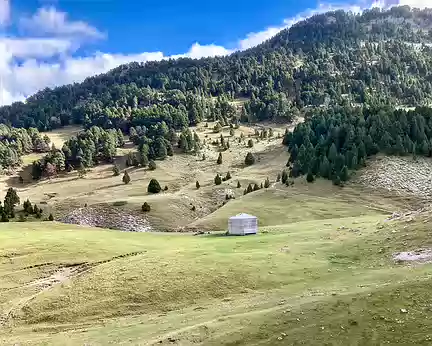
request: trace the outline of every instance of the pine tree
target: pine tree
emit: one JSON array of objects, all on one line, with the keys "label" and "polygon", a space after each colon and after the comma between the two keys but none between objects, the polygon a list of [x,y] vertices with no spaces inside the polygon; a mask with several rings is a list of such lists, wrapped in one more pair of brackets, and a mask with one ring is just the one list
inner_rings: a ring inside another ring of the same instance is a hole
[{"label": "pine tree", "polygon": [[48,219],[50,221],[54,221],[54,217],[53,217],[52,213],[50,213]]},{"label": "pine tree", "polygon": [[315,179],[313,174],[310,172],[308,172],[306,177],[306,181],[309,183],[315,182],[314,181]]},{"label": "pine tree", "polygon": [[112,170],[113,172],[113,176],[118,176],[120,175],[120,171],[118,166],[115,164],[114,165]]},{"label": "pine tree", "polygon": [[237,188],[241,188],[241,184],[239,180],[237,183]]},{"label": "pine tree", "polygon": [[268,177],[267,177],[264,183],[264,188],[269,188],[270,186],[270,182]]},{"label": "pine tree", "polygon": [[349,172],[347,167],[345,164],[342,169],[340,173],[340,180],[344,182],[348,180],[349,178]]},{"label": "pine tree", "polygon": [[222,157],[222,153],[220,152],[217,160],[217,164],[222,164],[223,160]]},{"label": "pine tree", "polygon": [[253,187],[253,191],[257,191],[261,188],[258,186],[258,184],[255,183]]},{"label": "pine tree", "polygon": [[254,191],[252,184],[249,184],[247,188],[247,193],[250,193]]},{"label": "pine tree", "polygon": [[232,178],[230,172],[228,171],[226,175],[225,180],[230,180]]},{"label": "pine tree", "polygon": [[217,174],[214,180],[215,184],[215,185],[219,185],[222,184],[222,179],[219,174]]},{"label": "pine tree", "polygon": [[126,184],[126,185],[130,183],[131,179],[127,171],[126,170],[122,179],[123,183]]},{"label": "pine tree", "polygon": [[280,182],[281,180],[281,175],[279,172],[276,179],[276,182]]},{"label": "pine tree", "polygon": [[248,147],[251,148],[254,146],[253,140],[251,139],[249,139],[248,142]]},{"label": "pine tree", "polygon": [[245,164],[248,166],[253,165],[255,163],[255,159],[254,155],[250,152],[248,152],[245,158]]},{"label": "pine tree", "polygon": [[326,156],[324,156],[320,164],[319,171],[320,176],[324,178],[329,178],[330,176],[330,163]]},{"label": "pine tree", "polygon": [[139,165],[142,167],[146,167],[149,163],[148,157],[147,156],[143,150],[140,150],[138,153],[138,157]]},{"label": "pine tree", "polygon": [[200,189],[200,184],[197,180],[196,182],[196,188],[199,189]]},{"label": "pine tree", "polygon": [[147,191],[150,193],[154,193],[155,194],[159,193],[162,189],[159,183],[156,179],[151,179],[151,181],[149,183]]}]

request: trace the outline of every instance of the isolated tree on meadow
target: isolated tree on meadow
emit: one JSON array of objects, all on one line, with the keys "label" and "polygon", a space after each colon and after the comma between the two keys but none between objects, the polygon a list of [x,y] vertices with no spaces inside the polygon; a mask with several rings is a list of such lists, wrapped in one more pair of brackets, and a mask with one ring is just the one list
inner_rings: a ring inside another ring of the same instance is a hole
[{"label": "isolated tree on meadow", "polygon": [[253,191],[257,191],[261,188],[258,186],[258,184],[255,183],[253,187]]},{"label": "isolated tree on meadow", "polygon": [[237,188],[241,188],[241,184],[239,180],[237,183]]},{"label": "isolated tree on meadow", "polygon": [[219,185],[222,184],[222,179],[219,174],[217,174],[214,180],[215,184],[215,185]]},{"label": "isolated tree on meadow", "polygon": [[232,178],[230,172],[228,171],[226,175],[225,180],[230,180]]},{"label": "isolated tree on meadow", "polygon": [[270,182],[268,177],[267,177],[264,183],[264,188],[269,188],[270,186]]},{"label": "isolated tree on meadow", "polygon": [[308,172],[306,177],[306,181],[309,183],[310,183],[314,182],[315,178],[313,174],[311,173],[313,172]]},{"label": "isolated tree on meadow", "polygon": [[54,217],[53,217],[52,213],[50,213],[48,219],[50,221],[54,221]]},{"label": "isolated tree on meadow", "polygon": [[200,188],[200,184],[199,181],[196,181],[196,188],[199,189]]},{"label": "isolated tree on meadow", "polygon": [[147,191],[150,193],[152,193],[156,194],[160,192],[161,192],[162,189],[159,183],[156,179],[151,179],[151,181],[149,183]]},{"label": "isolated tree on meadow", "polygon": [[248,152],[245,158],[245,164],[248,166],[253,165],[255,163],[255,159],[254,155],[250,152]]},{"label": "isolated tree on meadow", "polygon": [[251,148],[254,146],[253,140],[251,139],[249,139],[248,142],[248,147]]},{"label": "isolated tree on meadow", "polygon": [[218,159],[217,160],[217,164],[222,164],[223,160],[222,157],[222,153],[219,153]]},{"label": "isolated tree on meadow", "polygon": [[127,171],[125,171],[125,172],[122,179],[123,183],[127,185],[128,184],[130,183],[131,179]]}]

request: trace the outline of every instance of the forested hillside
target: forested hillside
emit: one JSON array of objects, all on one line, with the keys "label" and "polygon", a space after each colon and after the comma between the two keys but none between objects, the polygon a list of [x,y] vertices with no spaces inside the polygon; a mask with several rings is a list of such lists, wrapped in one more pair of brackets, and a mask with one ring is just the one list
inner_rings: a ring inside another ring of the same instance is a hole
[{"label": "forested hillside", "polygon": [[73,123],[93,124],[108,127],[119,121],[143,122],[135,119],[150,116],[155,120],[176,113],[185,119],[180,121],[164,119],[169,126],[180,126],[187,122],[193,123],[212,113],[211,105],[207,101],[208,96],[246,97],[251,99],[246,106],[244,115],[256,120],[283,118],[289,119],[307,106],[321,106],[329,104],[381,103],[410,105],[427,104],[432,101],[432,47],[432,10],[412,10],[408,7],[398,7],[384,12],[377,9],[366,11],[361,15],[338,11],[314,16],[283,31],[267,42],[255,48],[226,57],[199,59],[201,60],[183,59],[123,65],[106,74],[88,78],[82,83],[44,90],[29,98],[26,103],[18,103],[0,108],[0,121],[16,127],[36,127],[41,131]]}]

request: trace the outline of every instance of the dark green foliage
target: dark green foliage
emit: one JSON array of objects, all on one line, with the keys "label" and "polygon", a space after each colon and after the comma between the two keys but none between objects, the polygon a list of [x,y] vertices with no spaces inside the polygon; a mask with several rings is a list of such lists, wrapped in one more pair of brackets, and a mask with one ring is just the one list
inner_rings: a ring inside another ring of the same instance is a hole
[{"label": "dark green foliage", "polygon": [[142,212],[150,212],[151,210],[151,209],[150,205],[146,202],[144,202],[141,209],[142,209]]},{"label": "dark green foliage", "polygon": [[250,193],[254,191],[253,185],[251,184],[249,184],[246,191],[248,192],[246,193]]},{"label": "dark green foliage", "polygon": [[150,160],[148,164],[148,166],[149,170],[153,170],[152,171],[156,169],[157,167],[155,161],[151,160]]},{"label": "dark green foliage", "polygon": [[32,214],[33,212],[33,207],[29,199],[27,199],[23,204],[23,206],[24,212],[28,214]]},{"label": "dark green foliage", "polygon": [[255,183],[253,187],[253,191],[257,191],[261,188],[258,186],[258,184]]},{"label": "dark green foliage", "polygon": [[248,166],[253,165],[255,162],[255,156],[250,152],[248,152],[245,158],[245,164]]},{"label": "dark green foliage", "polygon": [[270,186],[270,182],[268,177],[267,177],[264,183],[264,188],[269,188]]},{"label": "dark green foliage", "polygon": [[200,188],[200,184],[197,180],[196,182],[196,188],[199,189]]},{"label": "dark green foliage", "polygon": [[280,182],[281,180],[281,175],[279,172],[276,179],[276,182]]},{"label": "dark green foliage", "polygon": [[217,160],[217,164],[222,164],[223,160],[222,157],[222,153],[219,153],[218,159]]},{"label": "dark green foliage", "polygon": [[385,106],[380,106],[368,108],[335,107],[323,111],[319,110],[311,111],[309,116],[305,122],[296,126],[292,136],[288,142],[293,164],[290,176],[295,177],[310,172],[321,177],[334,180],[337,175],[343,183],[349,178],[349,171],[364,166],[366,158],[381,152],[386,154],[403,155],[407,154],[427,156],[431,156],[430,142],[432,138],[432,109],[426,108],[418,108],[412,111],[395,110]]},{"label": "dark green foliage", "polygon": [[222,184],[222,179],[219,174],[217,174],[214,180],[215,184],[215,185],[219,185]]},{"label": "dark green foliage", "polygon": [[154,193],[155,194],[159,193],[162,189],[159,183],[156,179],[151,179],[151,181],[149,183],[147,191],[150,193]]},{"label": "dark green foliage", "polygon": [[241,184],[239,180],[237,183],[237,188],[241,188]]},{"label": "dark green foliage", "polygon": [[260,189],[263,189],[264,187],[263,183],[260,184]]},{"label": "dark green foliage", "polygon": [[169,189],[167,185],[164,187],[164,191],[168,191],[168,189]]},{"label": "dark green foliage", "polygon": [[54,221],[54,217],[53,217],[52,213],[50,213],[48,219],[50,221]]},{"label": "dark green foliage", "polygon": [[315,179],[314,175],[310,172],[309,171],[306,177],[306,181],[309,183],[311,183],[315,181]]},{"label": "dark green foliage", "polygon": [[333,184],[337,186],[340,186],[341,184],[341,178],[337,175],[335,175],[332,180]]},{"label": "dark green foliage", "polygon": [[347,166],[343,166],[342,170],[340,172],[340,180],[343,182],[347,181],[349,178],[349,174]]},{"label": "dark green foliage", "polygon": [[26,222],[27,220],[24,214],[20,214],[19,216],[19,220],[17,221],[22,222]]},{"label": "dark green foliage", "polygon": [[218,133],[222,131],[222,127],[220,123],[218,121],[213,128],[213,132],[216,133]]},{"label": "dark green foliage", "polygon": [[123,183],[127,185],[128,184],[130,183],[131,179],[127,171],[125,171],[125,172],[122,179]]},{"label": "dark green foliage", "polygon": [[196,211],[196,207],[193,205],[191,209],[191,211],[195,212]]},{"label": "dark green foliage", "polygon": [[228,171],[226,175],[225,180],[230,180],[232,178],[230,172]]},{"label": "dark green foliage", "polygon": [[251,139],[249,139],[248,142],[248,147],[251,148],[254,146],[253,140]]},{"label": "dark green foliage", "polygon": [[120,175],[120,171],[119,167],[115,164],[112,169],[113,173],[113,176],[118,176]]}]

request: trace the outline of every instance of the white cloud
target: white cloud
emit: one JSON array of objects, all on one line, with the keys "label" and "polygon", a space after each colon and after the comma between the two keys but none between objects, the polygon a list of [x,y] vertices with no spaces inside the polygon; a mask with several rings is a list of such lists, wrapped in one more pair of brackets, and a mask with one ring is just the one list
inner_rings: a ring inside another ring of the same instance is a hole
[{"label": "white cloud", "polygon": [[2,26],[8,24],[10,17],[10,5],[9,0],[0,0],[0,25]]},{"label": "white cloud", "polygon": [[85,22],[81,21],[69,21],[66,12],[57,11],[54,7],[49,7],[47,8],[40,8],[32,17],[25,17],[21,19],[20,24],[23,29],[30,31],[34,34],[76,37],[85,37],[99,39],[105,37],[99,30]]},{"label": "white cloud", "polygon": [[[72,57],[71,53],[78,47],[76,37],[87,37],[100,38],[102,34],[95,28],[81,21],[68,21],[66,13],[57,11],[53,8],[41,9],[33,16],[24,20],[20,23],[28,29],[32,28],[37,34],[51,35],[47,38],[16,39],[16,38],[0,39],[0,74],[3,80],[0,92],[0,104],[9,104],[14,101],[21,100],[41,89],[81,81],[89,76],[106,72],[119,65],[134,61],[144,62],[152,60],[161,60],[168,57],[161,52],[146,52],[138,54],[110,54],[98,52],[86,57]],[[357,12],[369,7],[390,7],[397,4],[408,5],[415,7],[426,7],[430,0],[353,0],[351,4],[340,5],[322,4],[316,8],[307,10],[291,18],[285,19],[280,25],[270,27],[262,31],[248,34],[245,38],[238,41],[234,50],[213,44],[203,45],[196,43],[185,53],[171,56],[171,58],[187,57],[196,58],[227,55],[236,50],[243,50],[255,46],[272,37],[280,31],[310,16],[332,10],[342,9]],[[40,62],[40,58],[57,57],[54,63]],[[24,61],[19,64],[15,62],[15,58],[20,58]]]}]

